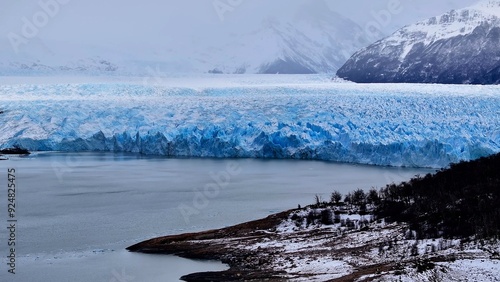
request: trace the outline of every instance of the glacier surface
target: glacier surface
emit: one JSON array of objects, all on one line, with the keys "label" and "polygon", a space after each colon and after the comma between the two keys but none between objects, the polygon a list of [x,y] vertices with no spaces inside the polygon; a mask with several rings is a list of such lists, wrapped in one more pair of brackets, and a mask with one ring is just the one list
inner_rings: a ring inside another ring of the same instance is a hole
[{"label": "glacier surface", "polygon": [[373,84],[369,85],[333,82],[326,77],[316,76],[249,76],[245,75],[189,78],[163,78],[160,83],[148,83],[147,79],[132,79],[89,82],[51,83],[20,83],[0,81],[0,148],[18,145],[34,151],[102,151],[129,152],[176,157],[270,158],[312,159],[365,164],[422,167],[445,167],[451,162],[474,159],[500,151],[500,89],[496,86],[469,86],[398,84]]}]

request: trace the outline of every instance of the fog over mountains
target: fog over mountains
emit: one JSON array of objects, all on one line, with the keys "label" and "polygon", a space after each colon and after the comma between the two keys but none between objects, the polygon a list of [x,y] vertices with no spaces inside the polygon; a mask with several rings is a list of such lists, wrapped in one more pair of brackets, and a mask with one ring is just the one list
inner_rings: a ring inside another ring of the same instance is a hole
[{"label": "fog over mountains", "polygon": [[353,1],[342,3],[331,1],[284,0],[268,1],[234,1],[222,0],[206,1],[152,0],[141,3],[113,0],[103,3],[98,1],[42,0],[38,2],[26,3],[3,1],[0,15],[0,75],[21,75],[65,73],[86,74],[126,74],[148,75],[152,69],[166,73],[207,73],[333,73],[355,52],[406,24],[454,8],[460,8],[475,1],[469,0],[432,2],[428,1],[395,0]]}]

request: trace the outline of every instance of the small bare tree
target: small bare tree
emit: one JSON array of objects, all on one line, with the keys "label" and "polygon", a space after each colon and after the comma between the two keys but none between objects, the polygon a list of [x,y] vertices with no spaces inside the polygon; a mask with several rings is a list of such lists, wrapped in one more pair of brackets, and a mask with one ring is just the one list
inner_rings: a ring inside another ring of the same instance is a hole
[{"label": "small bare tree", "polygon": [[322,202],[322,197],[320,195],[316,194],[315,193],[315,198],[316,206],[319,207],[323,201]]}]

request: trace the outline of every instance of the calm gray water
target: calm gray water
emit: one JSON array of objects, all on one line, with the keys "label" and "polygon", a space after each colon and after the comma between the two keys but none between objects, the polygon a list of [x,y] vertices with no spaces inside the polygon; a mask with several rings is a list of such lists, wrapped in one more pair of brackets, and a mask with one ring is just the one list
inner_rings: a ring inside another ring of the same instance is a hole
[{"label": "calm gray water", "polygon": [[[148,255],[125,252],[124,248],[137,242],[157,236],[219,228],[266,216],[272,213],[313,203],[315,194],[321,194],[326,200],[334,189],[344,193],[357,188],[379,187],[388,183],[406,180],[417,174],[424,174],[432,171],[424,169],[405,169],[341,164],[313,161],[265,160],[242,159],[236,160],[152,158],[130,154],[95,153],[39,153],[29,157],[13,158],[7,161],[0,161],[0,254],[2,261],[0,268],[0,281],[114,281],[121,282],[144,281],[177,281],[180,276],[193,272],[226,269],[225,265],[215,262],[192,261],[169,256]],[[9,167],[15,168],[17,181],[17,254],[16,275],[7,273],[6,259],[7,254],[7,171]]]}]

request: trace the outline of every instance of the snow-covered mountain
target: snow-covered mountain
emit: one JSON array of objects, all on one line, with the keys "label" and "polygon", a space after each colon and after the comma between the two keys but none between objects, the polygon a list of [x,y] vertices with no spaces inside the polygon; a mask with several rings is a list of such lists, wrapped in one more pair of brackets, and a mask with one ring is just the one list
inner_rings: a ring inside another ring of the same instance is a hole
[{"label": "snow-covered mountain", "polygon": [[354,22],[332,11],[324,1],[313,1],[300,6],[293,12],[288,12],[284,15],[270,15],[253,28],[246,28],[237,33],[226,34],[218,40],[206,40],[202,39],[182,40],[172,39],[169,44],[152,46],[142,45],[134,51],[125,50],[117,45],[106,48],[91,46],[85,46],[68,42],[52,42],[33,39],[15,55],[8,42],[0,43],[0,74],[79,73],[91,74],[150,75],[150,69],[156,69],[166,73],[274,73],[333,73],[357,50],[368,45],[381,35],[367,33]]},{"label": "snow-covered mountain", "polygon": [[365,48],[353,55],[337,73],[338,76],[352,81],[369,83],[386,82],[446,83],[498,84],[500,80],[500,0],[484,0],[470,7],[458,10],[453,10],[445,14],[402,28],[392,35]]}]

